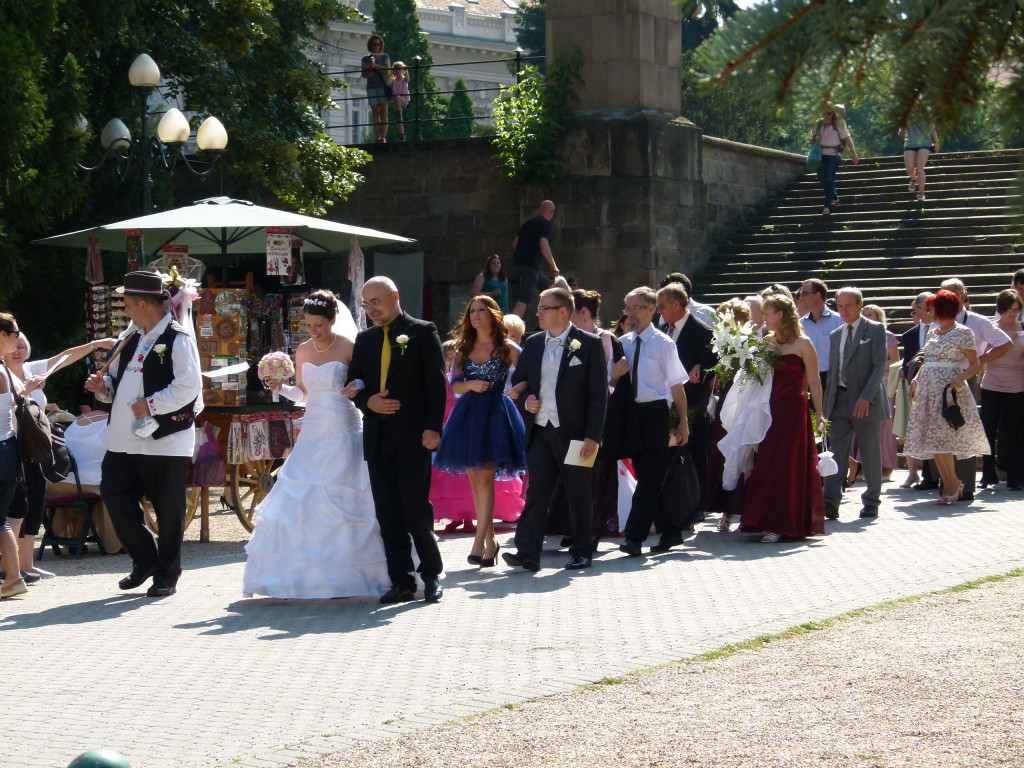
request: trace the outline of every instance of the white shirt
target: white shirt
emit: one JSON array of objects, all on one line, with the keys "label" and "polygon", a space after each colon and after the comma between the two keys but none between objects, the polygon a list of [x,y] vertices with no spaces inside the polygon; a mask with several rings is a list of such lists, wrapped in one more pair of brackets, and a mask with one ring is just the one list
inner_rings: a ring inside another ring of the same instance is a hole
[{"label": "white shirt", "polygon": [[665,323],[663,318],[663,323],[666,327],[662,332],[666,334],[673,342],[677,342],[682,329],[686,324],[692,313],[689,309],[681,319],[675,323]]},{"label": "white shirt", "polygon": [[800,321],[805,333],[810,339],[815,347],[818,357],[819,373],[826,373],[829,369],[830,335],[833,330],[843,325],[841,317],[825,306],[819,319],[815,321],[811,313],[801,316]]},{"label": "white shirt", "polygon": [[717,312],[710,306],[696,301],[691,298],[687,307],[690,312],[696,314],[704,320],[709,327],[714,328],[717,321]]},{"label": "white shirt", "polygon": [[0,395],[0,442],[5,441],[15,436],[13,420],[13,412],[14,402],[12,393],[9,391]]},{"label": "white shirt", "polygon": [[[107,419],[101,418],[96,421],[85,424],[75,422],[67,426],[65,433],[65,441],[68,452],[74,457],[78,472],[79,481],[83,485],[99,485],[101,481],[101,466],[106,447],[108,424]],[[70,475],[67,482],[74,482],[74,476]]]},{"label": "white shirt", "polygon": [[980,357],[989,347],[997,347],[1012,341],[1008,335],[994,325],[992,321],[977,313],[970,311],[964,310],[956,317],[956,322],[965,325],[973,331],[975,336],[977,352]]},{"label": "white shirt", "polygon": [[651,324],[640,335],[640,357],[638,363],[638,371],[632,371],[638,333],[634,331],[620,338],[625,356],[631,367],[629,374],[631,378],[638,373],[636,402],[643,403],[663,400],[672,403],[671,388],[677,384],[685,384],[688,380],[688,376],[679,358],[675,343],[665,334],[657,329]]},{"label": "white shirt", "polygon": [[[133,429],[135,417],[129,404],[136,398],[143,396],[142,366],[146,364],[160,364],[160,355],[151,351],[140,365],[138,358],[144,350],[151,349],[157,338],[165,331],[172,318],[168,313],[151,331],[140,338],[136,352],[123,375],[113,399],[107,435],[107,451],[145,455],[192,457],[194,451],[195,435],[194,425],[187,429],[156,439],[149,437],[142,438],[135,435]],[[195,341],[184,333],[179,333],[175,338],[172,348],[163,354],[171,354],[175,374],[171,384],[165,389],[154,393],[148,400],[152,414],[166,414],[181,409],[203,394],[198,352]],[[112,374],[117,372],[120,361],[114,358],[109,369]]]},{"label": "white shirt", "polygon": [[544,334],[545,346],[541,372],[540,401],[540,408],[535,417],[535,424],[541,426],[550,425],[557,428],[560,424],[557,409],[556,388],[558,375],[564,346],[570,330],[573,327],[571,323],[564,331],[556,336],[552,336],[548,333]]}]

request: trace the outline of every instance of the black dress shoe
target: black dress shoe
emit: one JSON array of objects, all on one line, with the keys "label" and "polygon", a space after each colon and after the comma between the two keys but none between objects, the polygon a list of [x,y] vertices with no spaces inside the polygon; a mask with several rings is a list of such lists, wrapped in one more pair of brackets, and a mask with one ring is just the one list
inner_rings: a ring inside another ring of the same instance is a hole
[{"label": "black dress shoe", "polygon": [[960,494],[959,501],[973,501],[975,497],[975,493],[970,493],[965,491]]},{"label": "black dress shoe", "polygon": [[866,518],[876,518],[878,515],[878,509],[874,507],[868,506],[864,506],[859,513],[859,517],[863,519]]},{"label": "black dress shoe", "polygon": [[632,557],[642,556],[642,543],[627,539],[619,546],[619,550]]},{"label": "black dress shoe", "polygon": [[562,536],[560,540],[559,549],[566,549],[572,547],[574,543],[574,538],[569,536]]},{"label": "black dress shoe", "polygon": [[829,504],[825,504],[825,518],[832,520],[837,520],[839,517],[839,511],[837,506]]},{"label": "black dress shoe", "polygon": [[939,488],[939,481],[922,481],[913,485],[911,489],[920,491],[935,490]]},{"label": "black dress shoe", "polygon": [[437,578],[424,579],[424,598],[427,603],[436,603],[440,601],[443,595],[443,590]]},{"label": "black dress shoe", "polygon": [[574,570],[587,568],[591,567],[592,562],[591,558],[578,555],[574,555],[566,564],[563,568]]},{"label": "black dress shoe", "polygon": [[41,580],[41,576],[35,573],[23,571],[20,571],[20,575],[27,585],[33,584]]},{"label": "black dress shoe", "polygon": [[1007,488],[1008,491],[1013,491],[1018,492],[1024,490],[1024,486],[1020,485],[1008,485]]},{"label": "black dress shoe", "polygon": [[146,595],[149,597],[166,597],[176,593],[176,586],[172,585],[158,584],[153,584],[147,591]]},{"label": "black dress shoe", "polygon": [[650,547],[650,551],[653,552],[661,553],[670,551],[672,547],[682,545],[684,541],[682,537],[663,537],[655,544]]},{"label": "black dress shoe", "polygon": [[415,590],[402,586],[394,585],[379,599],[380,604],[395,604],[401,602],[407,602],[415,600]]},{"label": "black dress shoe", "polygon": [[155,568],[140,570],[134,569],[130,574],[119,581],[119,588],[123,590],[130,590],[142,585],[146,581],[155,573]]},{"label": "black dress shoe", "polygon": [[502,554],[503,561],[507,564],[514,567],[521,567],[528,571],[535,572],[540,571],[540,563],[537,559],[515,553],[506,552]]}]

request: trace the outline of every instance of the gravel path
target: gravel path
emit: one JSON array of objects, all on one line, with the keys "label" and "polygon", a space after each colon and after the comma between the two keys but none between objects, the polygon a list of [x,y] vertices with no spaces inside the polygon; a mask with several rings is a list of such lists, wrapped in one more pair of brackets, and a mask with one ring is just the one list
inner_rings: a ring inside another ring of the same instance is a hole
[{"label": "gravel path", "polygon": [[360,746],[309,763],[316,768],[499,766],[679,766],[935,768],[970,766],[1024,766],[1024,576],[1020,574],[977,587],[874,608],[818,629],[707,661],[692,661],[653,669],[579,690],[493,711],[479,717]]}]

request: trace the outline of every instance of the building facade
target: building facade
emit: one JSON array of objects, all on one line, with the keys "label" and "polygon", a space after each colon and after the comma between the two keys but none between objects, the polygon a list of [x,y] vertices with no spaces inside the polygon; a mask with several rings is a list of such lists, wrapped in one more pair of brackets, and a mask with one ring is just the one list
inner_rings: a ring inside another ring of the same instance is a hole
[{"label": "building facade", "polygon": [[[459,76],[465,81],[477,115],[486,122],[500,86],[514,84],[515,78],[504,61],[514,58],[517,46],[514,18],[518,0],[461,0],[457,2],[442,0],[416,0],[420,27],[428,37],[434,62],[433,73],[438,90],[447,97]],[[345,83],[349,87],[336,90],[332,96],[338,108],[324,115],[329,134],[340,144],[357,144],[372,141],[372,121],[360,69],[360,59],[367,54],[366,41],[372,30],[373,0],[347,0],[347,5],[359,11],[367,20],[362,23],[336,21],[317,35],[312,44],[317,48],[309,55],[323,66],[325,71]],[[392,61],[401,60],[412,67],[411,55],[388,48]]]}]

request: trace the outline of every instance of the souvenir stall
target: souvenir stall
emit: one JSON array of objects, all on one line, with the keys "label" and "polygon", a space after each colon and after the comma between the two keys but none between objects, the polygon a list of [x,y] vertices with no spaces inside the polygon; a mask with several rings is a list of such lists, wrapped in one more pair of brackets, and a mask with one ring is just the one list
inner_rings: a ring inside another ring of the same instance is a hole
[{"label": "souvenir stall", "polygon": [[[273,486],[276,474],[300,430],[302,409],[288,402],[275,402],[258,375],[263,359],[293,360],[295,348],[306,338],[302,308],[306,294],[306,256],[311,253],[334,254],[349,260],[354,295],[358,296],[363,279],[361,246],[412,241],[401,236],[257,206],[245,201],[214,197],[187,207],[48,238],[36,242],[87,248],[87,324],[90,339],[122,334],[127,328],[123,297],[112,291],[122,275],[104,281],[99,250],[122,251],[128,256],[128,269],[152,269],[160,272],[171,295],[170,308],[179,322],[195,334],[204,381],[203,410],[196,421],[204,440],[215,434],[217,452],[200,444],[193,471],[186,525],[201,511],[201,541],[209,541],[209,486],[224,485],[224,504],[234,509],[243,526],[252,531],[255,508]],[[260,267],[246,271],[243,279],[229,282],[228,255],[243,255],[251,266],[258,257]],[[227,462],[217,482],[217,454]],[[221,280],[212,274],[219,268]]]}]

